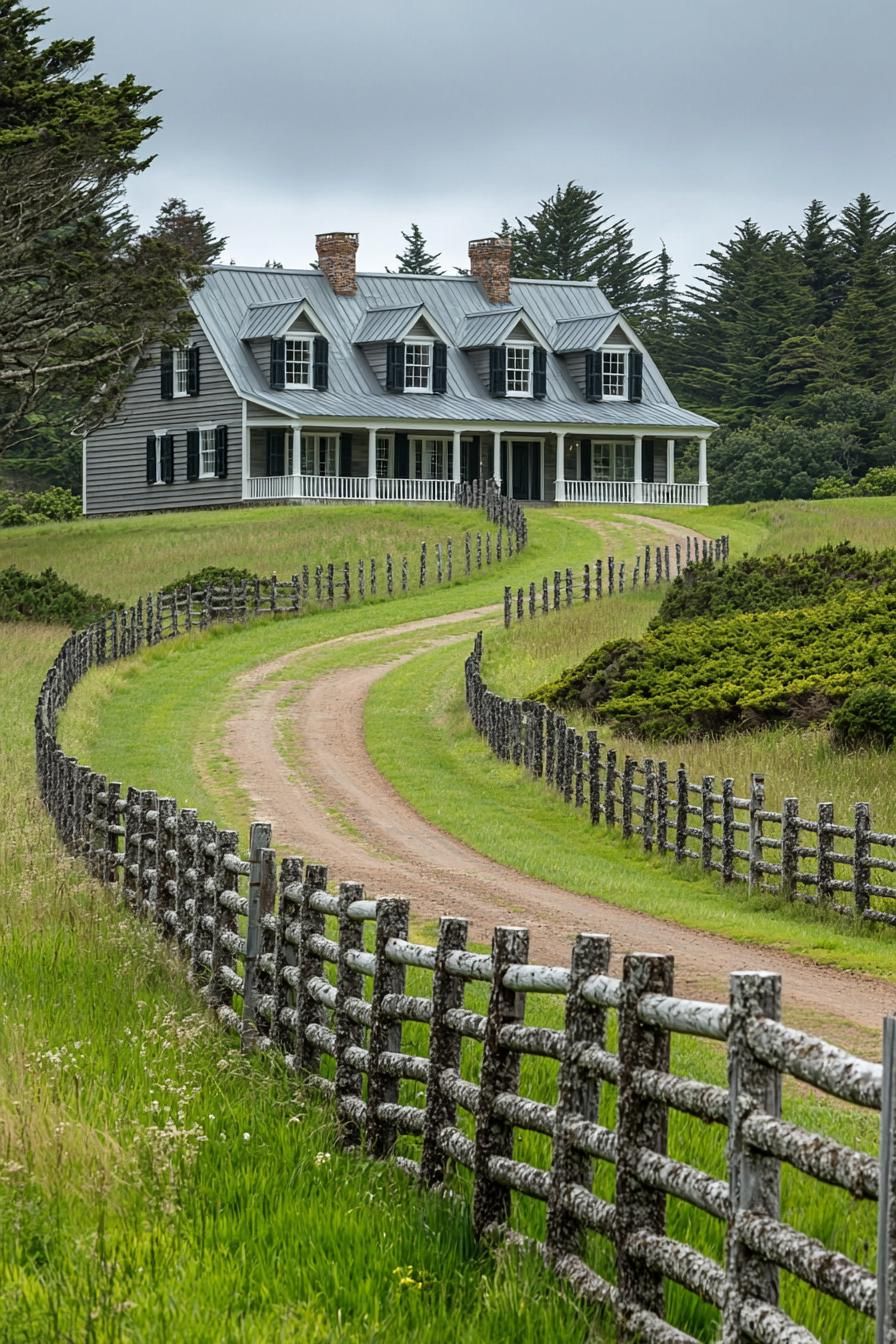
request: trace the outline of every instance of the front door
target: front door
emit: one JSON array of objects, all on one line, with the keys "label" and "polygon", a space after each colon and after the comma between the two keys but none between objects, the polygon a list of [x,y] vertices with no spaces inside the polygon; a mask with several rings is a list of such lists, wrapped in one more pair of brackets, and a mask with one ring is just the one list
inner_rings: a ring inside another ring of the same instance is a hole
[{"label": "front door", "polygon": [[508,484],[510,496],[517,500],[536,500],[541,498],[541,443],[537,441],[512,440],[509,444],[510,471]]}]

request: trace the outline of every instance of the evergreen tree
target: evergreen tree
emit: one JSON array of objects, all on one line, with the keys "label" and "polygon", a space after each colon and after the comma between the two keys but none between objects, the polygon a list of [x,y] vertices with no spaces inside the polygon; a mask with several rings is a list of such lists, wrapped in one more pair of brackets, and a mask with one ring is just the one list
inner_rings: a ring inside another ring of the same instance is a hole
[{"label": "evergreen tree", "polygon": [[665,244],[661,239],[661,249],[656,258],[655,277],[647,299],[646,310],[641,319],[640,330],[664,376],[668,379],[674,379],[679,369],[681,332],[680,325],[680,299],[677,288],[678,277],[672,270],[673,263]]},{"label": "evergreen tree", "polygon": [[214,237],[214,226],[199,209],[189,210],[184,199],[171,197],[163,204],[153,226],[150,230],[150,236],[169,240],[190,258],[195,268],[200,269],[217,261],[228,239]]},{"label": "evergreen tree", "polygon": [[611,304],[637,323],[648,315],[653,298],[657,261],[650,253],[635,253],[632,227],[624,221],[618,221],[610,228],[607,251],[598,275],[600,287]]},{"label": "evergreen tree", "polygon": [[402,236],[406,245],[404,251],[396,255],[399,274],[439,275],[443,273],[437,263],[441,254],[430,254],[427,250],[427,242],[417,224],[412,222],[409,233],[402,231]]},{"label": "evergreen tree", "polygon": [[814,299],[812,322],[817,327],[824,326],[831,318],[835,310],[843,301],[846,282],[843,251],[840,239],[832,226],[837,215],[828,213],[827,208],[820,200],[814,198],[804,212],[801,229],[793,232],[792,241],[805,266],[808,284]]},{"label": "evergreen tree", "polygon": [[513,240],[514,274],[522,278],[547,279],[592,280],[599,276],[612,251],[610,218],[601,213],[601,194],[570,181],[565,187],[558,186],[554,194],[540,202],[537,210],[523,220],[518,217],[510,235]]},{"label": "evergreen tree", "polygon": [[845,297],[826,330],[821,362],[823,387],[834,387],[847,383],[862,385],[878,390],[887,387],[896,375],[896,224],[888,222],[893,218],[865,193],[861,194],[842,211],[837,234],[842,254],[847,287]]}]

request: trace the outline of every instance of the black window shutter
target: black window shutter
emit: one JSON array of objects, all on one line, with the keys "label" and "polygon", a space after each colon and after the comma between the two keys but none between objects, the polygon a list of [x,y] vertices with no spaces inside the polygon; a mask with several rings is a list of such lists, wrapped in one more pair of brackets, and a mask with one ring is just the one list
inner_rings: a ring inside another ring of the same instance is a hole
[{"label": "black window shutter", "polygon": [[200,452],[199,448],[200,436],[198,429],[189,429],[187,433],[187,481],[196,481],[199,477],[199,458]]},{"label": "black window shutter", "polygon": [[275,390],[283,390],[285,386],[285,338],[272,338],[270,350],[270,387]]},{"label": "black window shutter", "polygon": [[583,438],[580,442],[580,480],[589,482],[592,478],[592,440]]},{"label": "black window shutter", "polygon": [[405,352],[403,343],[390,342],[386,346],[386,390],[392,392],[403,392],[405,384]]},{"label": "black window shutter", "polygon": [[399,432],[394,435],[394,462],[395,478],[400,479],[408,479],[410,475],[409,444],[409,437],[407,433]]},{"label": "black window shutter", "polygon": [[266,475],[271,476],[282,476],[285,472],[285,430],[269,429],[266,434]]},{"label": "black window shutter", "polygon": [[188,394],[191,396],[198,396],[200,389],[200,350],[199,346],[195,345],[189,348],[188,355]]},{"label": "black window shutter", "polygon": [[228,474],[228,427],[224,425],[218,425],[215,431],[215,476],[221,479],[226,479]]},{"label": "black window shutter", "polygon": [[643,370],[643,357],[640,352],[632,351],[629,354],[629,383],[628,400],[634,402],[640,402],[642,398]]},{"label": "black window shutter", "polygon": [[172,399],[174,394],[174,375],[173,352],[172,347],[163,347],[161,351],[160,378],[160,395],[162,399]]},{"label": "black window shutter", "polygon": [[508,465],[508,446],[506,440],[502,438],[500,448],[500,471],[503,484],[503,494],[510,495],[507,479]]},{"label": "black window shutter", "polygon": [[530,499],[535,500],[541,500],[541,461],[542,443],[533,440],[530,461]]},{"label": "black window shutter", "polygon": [[653,482],[655,477],[655,442],[652,438],[642,440],[642,480],[645,482]]},{"label": "black window shutter", "polygon": [[320,391],[328,391],[328,357],[329,345],[327,339],[321,336],[314,336],[313,341],[313,354],[312,383],[315,390]]},{"label": "black window shutter", "polygon": [[174,435],[167,434],[162,438],[161,451],[161,458],[162,478],[165,484],[170,485],[174,483]]},{"label": "black window shutter", "polygon": [[339,475],[343,477],[352,477],[352,459],[353,435],[349,432],[340,433],[339,440]]},{"label": "black window shutter", "polygon": [[602,350],[587,350],[585,354],[585,396],[587,401],[594,402],[602,400],[603,396]]},{"label": "black window shutter", "polygon": [[438,394],[443,394],[447,392],[447,346],[442,342],[434,342],[432,350],[432,392]]},{"label": "black window shutter", "polygon": [[506,393],[506,348],[502,346],[492,346],[489,351],[489,386],[490,394],[494,397],[504,397]]},{"label": "black window shutter", "polygon": [[148,484],[155,484],[157,479],[156,474],[156,435],[147,435],[146,442],[146,480]]},{"label": "black window shutter", "polygon": [[533,349],[533,397],[537,399],[544,399],[546,395],[546,352],[542,347],[536,346]]}]

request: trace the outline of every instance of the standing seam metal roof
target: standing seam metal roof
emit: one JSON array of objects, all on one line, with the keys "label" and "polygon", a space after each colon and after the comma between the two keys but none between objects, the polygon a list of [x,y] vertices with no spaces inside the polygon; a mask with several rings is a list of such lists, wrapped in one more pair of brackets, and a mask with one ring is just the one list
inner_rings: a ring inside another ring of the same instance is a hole
[{"label": "standing seam metal roof", "polygon": [[[548,352],[546,399],[490,398],[465,351],[451,344],[448,350],[448,391],[444,394],[404,396],[385,392],[355,339],[370,311],[425,308],[444,331],[457,331],[468,319],[507,317],[510,308],[494,309],[474,277],[358,274],[356,295],[336,296],[321,272],[223,266],[212,269],[202,287],[191,297],[194,310],[238,395],[292,418],[370,419],[374,424],[405,420],[605,425],[643,425],[715,428],[714,422],[680,408],[649,355],[644,358],[642,402],[586,402],[559,355]],[[331,342],[328,391],[275,392],[269,387],[249,348],[240,338],[250,307],[298,304],[303,297],[318,317]],[[552,333],[563,318],[616,319],[616,315],[597,286],[582,283],[512,280],[510,299],[515,314],[522,309],[540,331]]]}]

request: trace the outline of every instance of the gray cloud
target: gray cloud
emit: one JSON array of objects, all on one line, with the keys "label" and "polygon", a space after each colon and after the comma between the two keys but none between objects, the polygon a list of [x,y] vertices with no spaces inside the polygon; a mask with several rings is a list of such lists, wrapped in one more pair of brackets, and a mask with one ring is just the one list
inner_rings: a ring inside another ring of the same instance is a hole
[{"label": "gray cloud", "polygon": [[884,0],[662,0],[552,0],[456,0],[449,6],[409,0],[344,0],[328,6],[308,0],[157,0],[149,7],[122,0],[55,0],[53,33],[96,36],[97,66],[114,79],[129,71],[160,90],[155,106],[165,125],[152,144],[158,159],[131,191],[135,210],[148,221],[166,196],[176,194],[205,209],[231,240],[228,251],[240,262],[259,263],[274,255],[289,265],[308,264],[315,232],[332,227],[360,230],[362,266],[380,270],[398,249],[400,231],[414,218],[448,264],[464,264],[467,239],[492,231],[502,216],[528,213],[556,184],[572,178],[603,191],[606,207],[633,222],[639,247],[654,248],[662,236],[685,274],[748,213],[770,228],[793,224],[812,195],[837,208],[863,189],[896,207],[892,146],[896,127],[889,62],[896,34],[896,7]]}]

